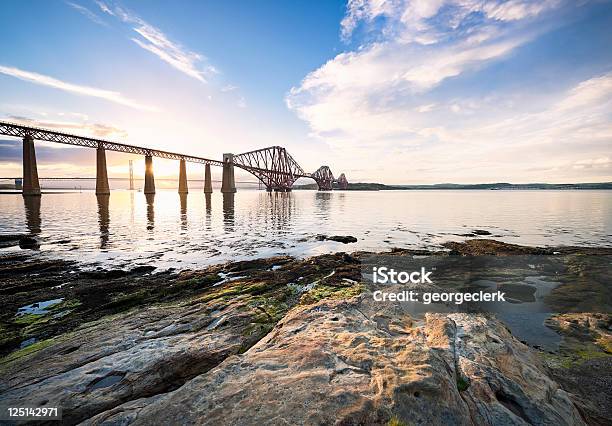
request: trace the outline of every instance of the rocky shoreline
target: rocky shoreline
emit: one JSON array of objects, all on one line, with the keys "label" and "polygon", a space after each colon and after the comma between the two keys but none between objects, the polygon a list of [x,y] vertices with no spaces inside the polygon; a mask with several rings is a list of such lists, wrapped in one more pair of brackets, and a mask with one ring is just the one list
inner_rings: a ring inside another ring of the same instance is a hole
[{"label": "rocky shoreline", "polygon": [[[395,256],[478,256],[545,255],[564,256],[564,275],[551,303],[560,307],[575,306],[578,311],[550,316],[546,324],[562,337],[558,350],[549,351],[529,346],[517,339],[501,321],[488,314],[445,314],[407,315],[394,304],[374,304],[361,277],[360,260],[369,253],[338,253],[303,259],[280,257],[216,265],[198,271],[156,271],[154,267],[139,267],[129,270],[82,271],[76,263],[40,259],[25,252],[0,256],[0,291],[4,306],[0,319],[0,403],[62,406],[65,424],[149,424],[154,423],[255,424],[609,424],[612,420],[612,319],[607,313],[584,314],[588,306],[577,303],[589,286],[600,286],[599,296],[609,300],[610,269],[593,264],[592,256],[612,256],[612,248],[542,248],[518,246],[481,238],[459,243],[448,243],[441,251],[394,250]],[[584,274],[595,267],[595,278]]]}]

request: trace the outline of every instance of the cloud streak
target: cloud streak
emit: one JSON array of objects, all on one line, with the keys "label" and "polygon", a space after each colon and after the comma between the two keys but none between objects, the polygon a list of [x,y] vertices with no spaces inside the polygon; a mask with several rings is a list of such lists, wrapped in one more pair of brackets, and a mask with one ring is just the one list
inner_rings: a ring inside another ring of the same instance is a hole
[{"label": "cloud streak", "polygon": [[17,78],[21,80],[44,86],[53,88],[79,95],[93,97],[102,99],[122,105],[141,110],[150,111],[157,111],[157,108],[141,104],[131,99],[124,96],[119,92],[102,89],[65,82],[55,78],[38,73],[22,70],[17,68],[0,65],[0,73]]},{"label": "cloud streak", "polygon": [[49,120],[47,119],[43,120],[33,119],[25,117],[13,115],[9,115],[6,120],[25,125],[63,131],[69,133],[77,132],[81,135],[85,135],[95,137],[109,139],[125,139],[128,135],[126,131],[115,126],[99,123]]},{"label": "cloud streak", "polygon": [[130,25],[132,30],[140,36],[131,38],[131,40],[143,49],[155,55],[163,61],[182,73],[205,84],[210,76],[218,73],[217,69],[210,65],[205,64],[206,58],[202,55],[196,52],[192,51],[173,41],[164,33],[159,29],[145,21],[136,15],[119,6],[113,6],[98,0],[96,2],[101,11],[109,15],[117,18],[121,21]]},{"label": "cloud streak", "polygon": [[104,21],[97,15],[87,8],[79,4],[67,1],[66,4],[68,5],[96,24],[101,25],[106,27],[109,25]]},{"label": "cloud streak", "polygon": [[[341,35],[344,40],[348,40],[360,25],[366,25],[366,31],[380,28],[373,25],[379,17],[385,20],[381,30],[386,38],[393,38],[407,42],[413,42],[425,45],[437,43],[458,36],[464,36],[481,29],[490,30],[492,24],[505,23],[533,18],[562,4],[565,0],[418,0],[348,0],[345,18],[341,22]],[[469,29],[464,28],[469,24]]]}]

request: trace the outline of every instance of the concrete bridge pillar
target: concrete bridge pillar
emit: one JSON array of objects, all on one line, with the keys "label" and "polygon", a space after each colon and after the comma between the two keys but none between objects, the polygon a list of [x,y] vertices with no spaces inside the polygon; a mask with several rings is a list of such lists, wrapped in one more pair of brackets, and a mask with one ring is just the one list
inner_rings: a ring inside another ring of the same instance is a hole
[{"label": "concrete bridge pillar", "polygon": [[22,192],[23,196],[40,196],[41,194],[37,170],[34,142],[33,138],[29,134],[23,138],[23,186]]},{"label": "concrete bridge pillar", "polygon": [[153,170],[153,164],[151,155],[145,155],[145,175],[144,194],[155,194],[155,186]]},{"label": "concrete bridge pillar", "polygon": [[212,187],[211,173],[210,164],[206,163],[208,164],[205,164],[205,173],[204,188],[204,192],[205,194],[209,194],[213,192]]},{"label": "concrete bridge pillar", "polygon": [[106,160],[105,154],[105,150],[101,145],[97,149],[97,159],[96,166],[97,170],[96,177],[96,195],[110,195],[110,190],[108,180]]},{"label": "concrete bridge pillar", "polygon": [[221,193],[235,193],[236,191],[234,173],[233,154],[229,153],[225,153],[223,156],[223,169],[222,182]]},{"label": "concrete bridge pillar", "polygon": [[179,180],[179,186],[178,190],[179,194],[187,194],[188,192],[187,178],[186,169],[186,163],[184,158],[180,158]]}]

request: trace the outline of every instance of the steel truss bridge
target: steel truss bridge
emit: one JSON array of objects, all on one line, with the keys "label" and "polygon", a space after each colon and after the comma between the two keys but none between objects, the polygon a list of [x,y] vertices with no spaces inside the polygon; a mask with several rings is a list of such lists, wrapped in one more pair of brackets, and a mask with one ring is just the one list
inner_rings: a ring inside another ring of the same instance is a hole
[{"label": "steel truss bridge", "polygon": [[[232,165],[253,174],[269,191],[290,191],[298,178],[310,178],[316,181],[319,190],[332,190],[334,182],[341,189],[346,189],[349,183],[343,173],[336,179],[328,166],[322,166],[313,173],[307,173],[288,152],[285,148],[278,146],[273,146],[230,156]],[[189,155],[110,141],[108,140],[77,135],[5,121],[0,121],[0,134],[24,139],[39,140],[83,147],[141,155],[181,161],[181,163],[190,162],[223,167],[227,167],[227,162]],[[26,161],[24,153],[24,166]]]}]

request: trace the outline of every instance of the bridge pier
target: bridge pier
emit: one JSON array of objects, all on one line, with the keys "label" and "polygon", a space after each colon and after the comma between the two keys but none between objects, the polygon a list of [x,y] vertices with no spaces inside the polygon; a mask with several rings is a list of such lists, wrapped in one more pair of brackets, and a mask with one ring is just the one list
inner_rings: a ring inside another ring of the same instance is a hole
[{"label": "bridge pier", "polygon": [[151,155],[145,155],[145,175],[144,194],[155,194],[155,186],[153,170],[153,164]]},{"label": "bridge pier", "polygon": [[97,147],[96,176],[96,195],[110,195],[110,190],[108,180],[105,150],[102,146]]},{"label": "bridge pier", "polygon": [[30,135],[26,135],[23,139],[23,183],[22,196],[40,196],[41,194],[40,186],[38,177],[34,143],[33,139]]},{"label": "bridge pier", "polygon": [[213,192],[212,187],[211,173],[210,164],[206,162],[205,167],[205,171],[204,188],[204,192],[205,194],[209,194]]},{"label": "bridge pier", "polygon": [[186,170],[186,166],[185,159],[181,157],[180,161],[179,176],[179,182],[178,193],[181,194],[187,194],[188,192],[187,177]]},{"label": "bridge pier", "polygon": [[234,173],[233,154],[229,153],[223,153],[223,169],[222,182],[221,193],[235,193],[236,191]]}]

